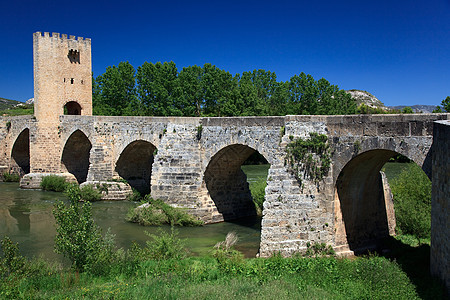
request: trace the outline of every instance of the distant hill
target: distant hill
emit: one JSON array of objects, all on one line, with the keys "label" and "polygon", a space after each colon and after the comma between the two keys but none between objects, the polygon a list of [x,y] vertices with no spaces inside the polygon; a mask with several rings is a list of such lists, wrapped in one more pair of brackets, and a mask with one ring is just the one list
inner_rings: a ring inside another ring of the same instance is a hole
[{"label": "distant hill", "polygon": [[353,89],[351,90],[347,90],[346,92],[351,95],[352,98],[356,100],[358,106],[362,104],[364,104],[370,107],[377,108],[387,109],[385,105],[382,102],[369,92],[360,90]]},{"label": "distant hill", "polygon": [[369,92],[360,90],[353,89],[345,91],[350,94],[352,98],[356,100],[358,106],[362,104],[375,108],[379,108],[385,110],[385,111],[390,110],[401,110],[408,106],[412,108],[415,113],[431,113],[438,106],[434,105],[412,105],[390,106],[385,106],[382,102]]},{"label": "distant hill", "polygon": [[15,107],[16,106],[19,104],[23,104],[23,103],[19,101],[13,100],[2,98],[0,96],[0,110],[3,110]]},{"label": "distant hill", "polygon": [[[433,113],[431,112],[437,108],[437,106],[435,105],[413,105],[408,107],[411,107],[415,113],[420,113],[418,112],[427,113]],[[407,106],[389,106],[389,108],[393,109],[397,109],[400,110]]]}]

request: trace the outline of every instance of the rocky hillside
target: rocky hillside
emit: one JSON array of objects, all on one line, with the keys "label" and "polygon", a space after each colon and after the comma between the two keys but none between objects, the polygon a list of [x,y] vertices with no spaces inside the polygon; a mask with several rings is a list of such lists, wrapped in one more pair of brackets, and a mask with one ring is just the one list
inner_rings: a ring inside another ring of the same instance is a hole
[{"label": "rocky hillside", "polygon": [[384,109],[386,108],[384,104],[378,99],[373,95],[366,91],[365,91],[354,89],[350,90],[345,91],[350,94],[352,98],[356,100],[358,107],[360,104],[364,104],[370,107],[376,108],[380,108]]}]

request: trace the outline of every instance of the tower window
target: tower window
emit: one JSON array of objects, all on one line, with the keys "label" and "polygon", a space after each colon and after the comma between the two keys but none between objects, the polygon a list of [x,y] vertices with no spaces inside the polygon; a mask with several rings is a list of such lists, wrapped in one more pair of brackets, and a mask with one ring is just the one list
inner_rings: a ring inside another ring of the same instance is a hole
[{"label": "tower window", "polygon": [[67,56],[69,59],[71,63],[80,63],[80,53],[79,51],[74,49],[70,49]]},{"label": "tower window", "polygon": [[71,84],[75,83],[74,82],[74,78],[71,78]]}]

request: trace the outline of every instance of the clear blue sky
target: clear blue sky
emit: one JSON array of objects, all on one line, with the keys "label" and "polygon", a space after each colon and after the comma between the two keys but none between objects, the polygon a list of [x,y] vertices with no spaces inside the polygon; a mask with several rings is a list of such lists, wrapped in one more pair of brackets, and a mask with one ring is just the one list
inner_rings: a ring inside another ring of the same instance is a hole
[{"label": "clear blue sky", "polygon": [[107,66],[116,65],[122,61],[128,61],[138,68],[143,62],[174,61],[180,71],[185,66],[210,63],[233,74],[259,69],[274,71],[280,80],[286,81],[292,76],[301,72],[313,75],[315,79],[324,78],[343,89],[361,89],[372,93],[387,105],[440,104],[441,100],[450,95],[450,0],[328,1],[244,1],[151,1],[83,1],[13,1],[5,0],[0,2],[0,97],[23,101],[33,96],[32,33],[38,31],[56,32],[92,38],[93,71],[95,76],[104,72]]}]

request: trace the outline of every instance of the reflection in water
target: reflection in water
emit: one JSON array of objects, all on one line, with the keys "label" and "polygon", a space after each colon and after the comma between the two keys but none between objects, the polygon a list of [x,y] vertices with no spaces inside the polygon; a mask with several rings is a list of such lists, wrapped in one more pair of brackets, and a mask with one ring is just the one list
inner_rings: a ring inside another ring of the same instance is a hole
[{"label": "reflection in water", "polygon": [[[46,258],[52,260],[62,260],[61,256],[54,253],[55,222],[52,213],[53,205],[57,199],[67,200],[65,196],[61,193],[27,190],[20,189],[17,183],[6,183],[0,182],[0,238],[7,234],[14,242],[18,242],[21,252],[29,257],[42,255]],[[253,217],[241,220],[208,225],[201,227],[183,227],[177,228],[180,238],[184,239],[192,255],[208,255],[216,243],[225,239],[226,234],[231,231],[235,231],[238,235],[240,240],[236,246],[237,250],[242,251],[246,257],[255,257],[259,247],[261,218]],[[170,226],[153,227],[145,227],[125,221],[125,217],[129,209],[137,204],[125,201],[118,202],[93,202],[93,217],[104,233],[109,228],[116,237],[117,247],[128,248],[134,240],[143,246],[148,238],[144,232],[157,233],[159,228],[169,231]]]}]

